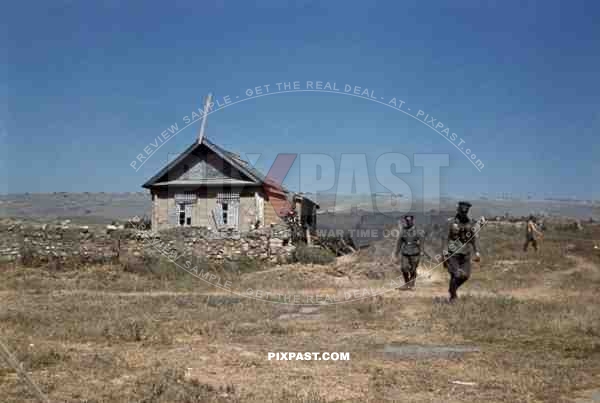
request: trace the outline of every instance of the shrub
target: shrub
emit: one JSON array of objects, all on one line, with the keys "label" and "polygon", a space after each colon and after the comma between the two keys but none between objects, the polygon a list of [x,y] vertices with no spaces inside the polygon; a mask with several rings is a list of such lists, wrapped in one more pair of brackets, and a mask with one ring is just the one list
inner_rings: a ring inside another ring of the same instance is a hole
[{"label": "shrub", "polygon": [[127,272],[137,274],[149,274],[149,272],[146,268],[146,264],[150,257],[145,254],[141,257],[129,256],[125,257],[121,263],[124,271]]},{"label": "shrub", "polygon": [[48,260],[47,267],[49,270],[54,271],[62,271],[65,267],[63,260],[60,257],[56,256],[50,256]]},{"label": "shrub", "polygon": [[38,267],[42,264],[41,260],[33,248],[26,246],[22,246],[19,251],[20,261],[21,264],[26,267]]},{"label": "shrub", "polygon": [[[187,271],[181,268],[187,268],[187,261],[182,259],[178,260],[176,264],[164,256],[151,254],[146,252],[140,257],[127,257],[122,264],[124,271],[137,274],[146,275],[162,280],[176,280],[184,277],[190,275]],[[192,256],[193,257],[187,258],[190,262],[189,272],[195,267],[199,271],[203,269],[210,269],[209,264],[205,259]]]},{"label": "shrub", "polygon": [[262,267],[259,260],[251,258],[246,256],[243,256],[238,259],[234,260],[225,260],[223,263],[223,269],[228,272],[239,273],[247,273],[257,271],[261,269]]},{"label": "shrub", "polygon": [[301,244],[296,247],[293,256],[293,261],[306,264],[329,264],[335,261],[335,255],[329,251],[319,247],[311,246]]},{"label": "shrub", "polygon": [[126,320],[112,320],[105,323],[102,329],[102,336],[107,339],[118,340],[130,342],[139,342],[148,338],[148,336],[153,333],[149,330],[147,321],[136,319],[130,319]]},{"label": "shrub", "polygon": [[22,362],[24,367],[29,370],[35,370],[53,366],[70,359],[68,355],[59,352],[53,349],[43,349],[40,351],[34,349],[21,352],[17,355],[20,362]]},{"label": "shrub", "polygon": [[135,394],[143,397],[139,403],[145,403],[182,402],[186,403],[205,402],[235,402],[239,401],[235,396],[235,388],[229,385],[217,388],[210,385],[199,382],[198,380],[186,378],[185,373],[182,369],[176,368],[170,368],[166,369],[156,370],[150,375],[142,378],[135,385]]}]

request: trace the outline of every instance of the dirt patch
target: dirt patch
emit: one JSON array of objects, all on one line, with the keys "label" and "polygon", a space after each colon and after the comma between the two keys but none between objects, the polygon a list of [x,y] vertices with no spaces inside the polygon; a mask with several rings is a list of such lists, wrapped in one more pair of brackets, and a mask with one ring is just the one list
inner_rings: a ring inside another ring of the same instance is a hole
[{"label": "dirt patch", "polygon": [[392,359],[415,359],[438,358],[448,359],[455,358],[459,358],[468,353],[480,352],[479,348],[475,346],[441,345],[427,345],[405,344],[386,344],[381,351],[384,357]]},{"label": "dirt patch", "polygon": [[589,390],[579,392],[577,397],[571,402],[575,403],[600,403],[600,388]]},{"label": "dirt patch", "polygon": [[240,297],[234,297],[222,295],[208,295],[207,298],[207,305],[213,307],[224,305],[233,305],[241,303],[244,299]]},{"label": "dirt patch", "polygon": [[322,315],[320,315],[320,307],[296,307],[292,306],[291,309],[288,309],[277,317],[277,320],[315,320],[322,319]]}]

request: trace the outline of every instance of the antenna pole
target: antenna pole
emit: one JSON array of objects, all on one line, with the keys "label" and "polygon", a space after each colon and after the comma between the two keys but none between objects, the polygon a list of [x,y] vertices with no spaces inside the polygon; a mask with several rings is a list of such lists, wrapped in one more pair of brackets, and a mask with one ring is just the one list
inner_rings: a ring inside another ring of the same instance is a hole
[{"label": "antenna pole", "polygon": [[206,125],[208,111],[209,113],[209,106],[212,100],[212,95],[213,94],[209,93],[205,100],[204,111],[201,123],[201,125],[198,137],[198,143],[201,143],[203,139]]}]

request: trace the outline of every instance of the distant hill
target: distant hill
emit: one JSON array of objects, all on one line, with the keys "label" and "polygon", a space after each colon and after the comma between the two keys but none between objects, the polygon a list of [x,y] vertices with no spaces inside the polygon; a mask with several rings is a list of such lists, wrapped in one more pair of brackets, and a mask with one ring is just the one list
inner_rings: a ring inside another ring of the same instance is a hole
[{"label": "distant hill", "polygon": [[[474,204],[471,211],[473,216],[480,216],[493,217],[508,214],[514,216],[522,216],[531,214],[575,218],[585,220],[593,217],[595,221],[600,219],[600,203],[588,201],[529,200],[496,200],[492,199],[482,200],[478,198],[469,200]],[[382,196],[377,198],[367,195],[359,197],[339,196],[336,201],[335,195],[327,194],[320,194],[315,196],[321,207],[321,213],[349,213],[351,209],[351,204],[358,202],[357,210],[373,212],[373,208],[379,208],[379,212],[384,212],[398,210],[392,204],[389,196]],[[412,212],[431,212],[431,210],[454,211],[458,199],[442,197],[439,206],[435,206],[430,203],[419,200],[413,200]]]},{"label": "distant hill", "polygon": [[[109,223],[115,220],[125,220],[134,216],[151,215],[151,199],[149,194],[145,192],[117,193],[73,193],[57,192],[55,193],[33,193],[0,195],[0,217],[26,218],[42,221],[49,221],[67,218],[79,223]],[[483,215],[487,217],[501,216],[506,213],[516,216],[527,215],[531,213],[576,218],[586,220],[592,217],[596,220],[600,220],[600,204],[570,201],[500,200],[487,200],[473,199],[472,215],[477,217]],[[334,194],[309,195],[318,201],[321,207],[321,213],[347,214],[351,213],[351,206],[355,200],[359,199],[358,208],[363,214],[373,213],[372,201],[376,198],[369,195],[355,197],[341,196],[337,198]],[[457,200],[442,198],[440,206],[434,206],[415,199],[412,211],[427,212],[433,210],[442,210],[446,214],[453,212]],[[377,197],[377,204],[381,212],[397,210],[388,195]]]},{"label": "distant hill", "polygon": [[127,193],[72,193],[58,192],[56,193],[32,193],[0,195],[0,217],[28,218],[43,221],[49,221],[67,218],[82,224],[109,223],[115,220],[124,220],[136,216],[151,215],[151,199],[149,194],[143,192]]}]

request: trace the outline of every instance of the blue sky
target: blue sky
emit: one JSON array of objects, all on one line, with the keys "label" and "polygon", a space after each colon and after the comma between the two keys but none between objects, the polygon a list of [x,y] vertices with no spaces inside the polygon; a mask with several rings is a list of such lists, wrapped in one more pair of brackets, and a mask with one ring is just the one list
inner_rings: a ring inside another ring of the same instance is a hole
[{"label": "blue sky", "polygon": [[[210,91],[217,97],[244,98],[246,89],[281,82],[320,81],[368,88],[386,103],[394,97],[431,115],[455,132],[486,166],[480,171],[445,138],[415,119],[382,104],[355,97],[315,92],[283,93],[251,99],[213,113],[208,119],[207,136],[223,146],[244,153],[261,153],[257,166],[267,169],[278,152],[327,153],[338,163],[343,153],[367,153],[368,178],[355,173],[357,182],[367,183],[372,191],[383,191],[373,176],[376,158],[386,152],[403,153],[411,162],[411,172],[399,174],[417,196],[423,193],[424,171],[413,164],[414,154],[448,154],[450,164],[441,171],[441,193],[462,196],[506,194],[563,197],[600,198],[600,190],[592,174],[600,172],[598,137],[600,126],[600,25],[600,4],[592,1],[469,1],[451,2],[413,1],[393,2],[303,1],[255,1],[204,1],[168,3],[130,2],[7,2],[2,17],[5,35],[0,35],[2,54],[0,73],[0,143],[2,150],[0,192],[107,191],[139,191],[141,184],[196,138],[199,123],[179,132],[136,172],[129,164],[164,130],[201,106],[202,97]],[[300,182],[297,163],[285,181],[294,189]],[[337,179],[354,173],[336,172]]]}]

